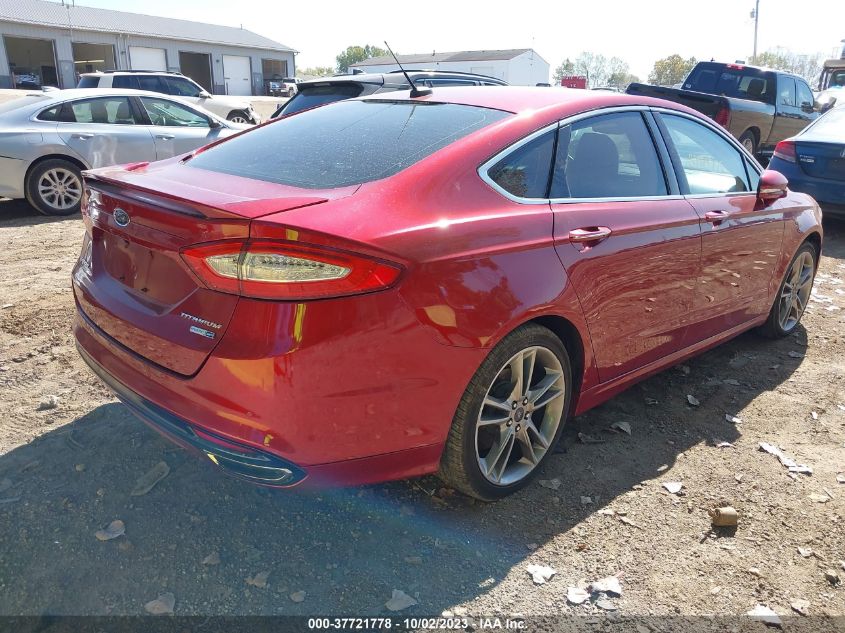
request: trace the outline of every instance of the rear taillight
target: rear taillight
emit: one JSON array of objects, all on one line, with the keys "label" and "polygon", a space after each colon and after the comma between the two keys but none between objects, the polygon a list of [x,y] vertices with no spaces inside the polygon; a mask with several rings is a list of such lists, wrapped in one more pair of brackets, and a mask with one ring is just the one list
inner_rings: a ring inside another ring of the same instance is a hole
[{"label": "rear taillight", "polygon": [[724,127],[728,126],[730,122],[730,109],[727,105],[723,105],[716,114],[714,118],[715,121]]},{"label": "rear taillight", "polygon": [[385,289],[395,282],[401,271],[398,266],[358,254],[296,243],[261,241],[246,242],[238,241],[228,241],[190,247],[181,253],[184,260],[208,287],[223,292],[258,298],[284,300],[304,300],[353,295]]},{"label": "rear taillight", "polygon": [[777,143],[773,155],[775,157],[788,162],[795,163],[796,161],[796,150],[794,142],[785,140]]}]

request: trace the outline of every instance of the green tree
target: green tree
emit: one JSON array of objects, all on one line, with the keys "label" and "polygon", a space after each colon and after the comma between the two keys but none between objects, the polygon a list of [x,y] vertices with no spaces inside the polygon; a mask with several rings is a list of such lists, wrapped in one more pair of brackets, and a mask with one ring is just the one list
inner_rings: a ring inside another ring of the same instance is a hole
[{"label": "green tree", "polygon": [[563,62],[555,69],[554,74],[554,84],[560,84],[561,79],[565,76],[571,76],[575,74],[575,67],[573,62],[568,58]]},{"label": "green tree", "polygon": [[346,73],[351,65],[370,58],[383,56],[389,54],[386,50],[368,44],[364,46],[349,46],[336,57],[337,68],[338,72]]},{"label": "green tree", "polygon": [[825,56],[821,53],[801,54],[780,48],[761,53],[751,59],[750,63],[757,66],[762,66],[795,74],[804,78],[811,86],[815,85],[821,72],[822,66]]},{"label": "green tree", "polygon": [[321,77],[334,75],[335,70],[331,67],[327,67],[317,66],[315,67],[308,67],[300,69],[297,73],[298,76],[303,77]]},{"label": "green tree", "polygon": [[676,53],[665,58],[656,61],[652,71],[648,77],[648,83],[665,86],[671,86],[678,83],[681,83],[698,61],[693,56],[686,60]]}]

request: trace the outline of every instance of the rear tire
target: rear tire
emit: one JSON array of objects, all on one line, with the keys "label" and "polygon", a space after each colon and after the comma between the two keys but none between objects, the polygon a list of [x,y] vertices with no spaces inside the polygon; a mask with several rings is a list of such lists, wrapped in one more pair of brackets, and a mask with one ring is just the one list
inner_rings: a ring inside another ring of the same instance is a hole
[{"label": "rear tire", "polygon": [[810,297],[817,265],[818,254],[812,244],[805,242],[798,250],[788,266],[783,280],[780,286],[766,323],[758,329],[759,333],[768,338],[782,338],[794,332],[800,321]]},{"label": "rear tire", "polygon": [[438,475],[446,484],[466,494],[485,501],[500,499],[517,491],[530,482],[553,451],[568,417],[571,395],[571,365],[566,349],[558,337],[546,328],[535,324],[528,324],[517,329],[495,346],[476,372],[466,389],[457,408],[441,460]]},{"label": "rear tire", "polygon": [[757,150],[757,138],[755,134],[752,130],[746,130],[738,139],[743,146],[752,156],[756,156]]},{"label": "rear tire", "polygon": [[59,158],[45,160],[37,164],[32,168],[27,176],[25,187],[27,201],[42,214],[50,216],[67,216],[79,213],[82,194],[82,178],[80,168],[73,162]]}]

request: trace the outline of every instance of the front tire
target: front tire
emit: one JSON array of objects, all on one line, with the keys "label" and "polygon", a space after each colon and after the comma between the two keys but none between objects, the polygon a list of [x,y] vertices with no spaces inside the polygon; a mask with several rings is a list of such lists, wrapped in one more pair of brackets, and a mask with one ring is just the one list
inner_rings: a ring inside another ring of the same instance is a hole
[{"label": "front tire", "polygon": [[248,124],[252,122],[249,116],[245,111],[241,110],[237,110],[232,112],[228,115],[227,120],[234,123],[239,123]]},{"label": "front tire", "polygon": [[81,171],[77,165],[67,160],[61,159],[49,159],[37,164],[28,174],[25,185],[25,190],[27,201],[42,214],[52,216],[69,216],[79,212],[82,194],[82,180]]},{"label": "front tire", "polygon": [[437,475],[447,484],[468,495],[488,502],[511,494],[528,484],[551,453],[559,439],[568,415],[571,398],[571,365],[566,349],[558,337],[547,328],[530,323],[512,332],[493,349],[476,372],[465,391],[456,411]]},{"label": "front tire", "polygon": [[767,321],[759,330],[762,335],[771,338],[779,338],[787,336],[793,332],[800,321],[809,300],[817,264],[818,253],[812,244],[804,243],[798,250],[787,269],[785,276],[780,286]]}]

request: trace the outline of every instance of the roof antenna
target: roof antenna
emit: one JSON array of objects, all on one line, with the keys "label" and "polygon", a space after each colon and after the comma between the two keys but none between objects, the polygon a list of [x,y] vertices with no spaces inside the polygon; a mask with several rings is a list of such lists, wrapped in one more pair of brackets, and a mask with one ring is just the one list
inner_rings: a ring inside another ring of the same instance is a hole
[{"label": "roof antenna", "polygon": [[400,69],[406,78],[411,88],[410,97],[414,98],[427,95],[432,94],[432,89],[427,87],[421,88],[417,87],[399,61],[397,56],[392,50],[387,42],[385,40],[384,42],[387,48],[395,60]]}]

